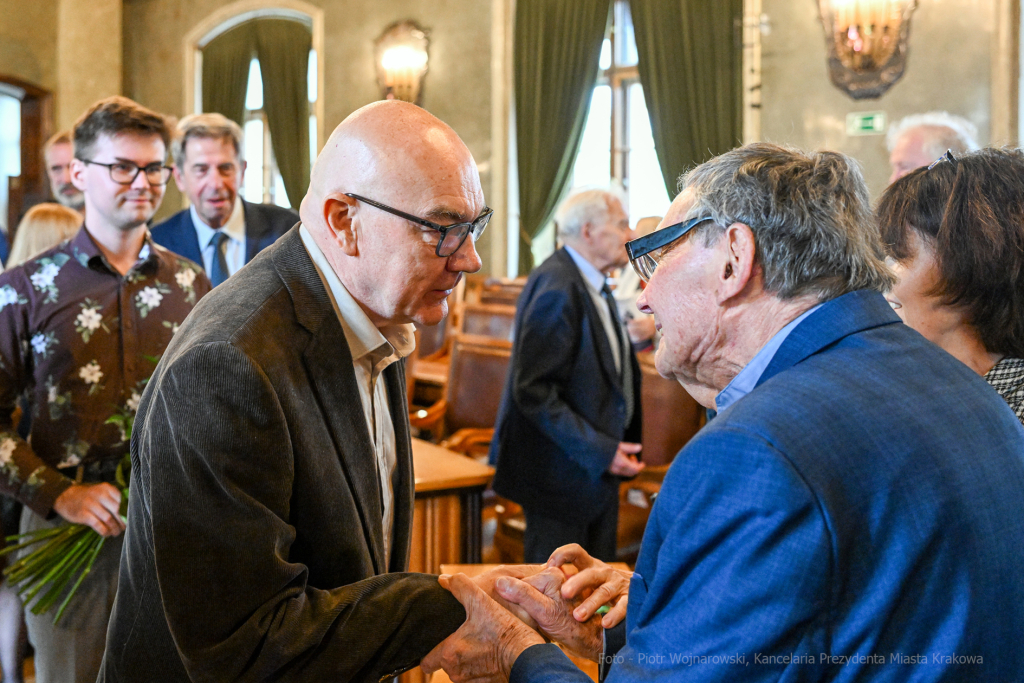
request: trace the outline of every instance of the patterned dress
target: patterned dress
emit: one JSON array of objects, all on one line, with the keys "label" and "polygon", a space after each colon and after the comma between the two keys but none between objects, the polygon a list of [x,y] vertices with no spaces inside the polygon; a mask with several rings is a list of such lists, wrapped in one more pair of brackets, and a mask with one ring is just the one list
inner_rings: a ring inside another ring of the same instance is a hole
[{"label": "patterned dress", "polygon": [[[49,515],[56,497],[77,481],[112,481],[116,465],[128,449],[125,430],[133,418],[147,380],[176,329],[210,285],[199,266],[152,243],[148,236],[135,265],[123,276],[112,268],[84,226],[75,237],[0,275],[0,492],[15,497],[43,518]],[[31,407],[32,425],[28,442],[19,437],[9,417],[23,394]]]},{"label": "patterned dress", "polygon": [[1019,419],[1024,423],[1024,359],[1016,358],[1003,358],[983,377],[1005,400]]}]

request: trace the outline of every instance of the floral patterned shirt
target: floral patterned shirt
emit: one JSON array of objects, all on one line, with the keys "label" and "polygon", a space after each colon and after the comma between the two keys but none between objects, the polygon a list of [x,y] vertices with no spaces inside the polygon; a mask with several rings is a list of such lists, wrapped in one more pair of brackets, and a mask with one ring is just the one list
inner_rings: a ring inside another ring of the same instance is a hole
[{"label": "floral patterned shirt", "polygon": [[[48,516],[56,498],[79,478],[87,481],[112,480],[113,467],[129,449],[124,430],[136,411],[143,388],[175,331],[199,298],[212,287],[200,266],[153,243],[148,236],[135,264],[124,277],[114,270],[84,227],[73,238],[0,275],[0,492],[16,497],[42,516]],[[23,394],[31,407],[32,425],[28,442],[17,436],[10,416]]]}]

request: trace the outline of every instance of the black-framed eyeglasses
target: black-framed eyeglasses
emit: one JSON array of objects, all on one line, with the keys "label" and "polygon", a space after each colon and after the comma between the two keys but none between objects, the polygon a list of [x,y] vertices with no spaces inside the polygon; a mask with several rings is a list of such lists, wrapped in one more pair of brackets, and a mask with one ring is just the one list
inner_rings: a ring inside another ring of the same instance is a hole
[{"label": "black-framed eyeglasses", "polygon": [[638,276],[645,282],[650,280],[662,256],[660,250],[684,236],[698,225],[704,222],[714,220],[708,216],[704,216],[675,224],[626,243],[626,249],[631,264]]},{"label": "black-framed eyeglasses", "polygon": [[133,184],[139,173],[144,172],[149,183],[155,186],[161,186],[166,184],[170,177],[172,168],[160,163],[155,163],[142,167],[130,161],[119,161],[112,163],[105,163],[79,158],[83,163],[106,167],[113,181],[123,185],[129,185]]},{"label": "black-framed eyeglasses", "polygon": [[457,223],[445,226],[418,217],[361,196],[351,193],[345,193],[347,196],[389,213],[407,220],[421,226],[438,231],[440,235],[435,252],[437,256],[445,258],[452,255],[461,247],[468,235],[472,233],[474,242],[479,239],[487,225],[493,213],[490,208],[485,207],[483,212],[472,222]]},{"label": "black-framed eyeglasses", "polygon": [[945,153],[929,165],[926,170],[930,171],[936,166],[941,163],[947,161],[951,163],[955,163],[957,161],[950,148]]}]

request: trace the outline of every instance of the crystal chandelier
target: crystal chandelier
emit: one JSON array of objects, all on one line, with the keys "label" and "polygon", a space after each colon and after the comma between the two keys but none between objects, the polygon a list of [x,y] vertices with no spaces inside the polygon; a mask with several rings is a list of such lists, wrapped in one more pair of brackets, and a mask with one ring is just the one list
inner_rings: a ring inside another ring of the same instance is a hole
[{"label": "crystal chandelier", "polygon": [[906,65],[911,14],[917,6],[917,0],[818,0],[819,8],[828,50],[828,71],[833,84],[855,99],[878,98],[902,76]]}]

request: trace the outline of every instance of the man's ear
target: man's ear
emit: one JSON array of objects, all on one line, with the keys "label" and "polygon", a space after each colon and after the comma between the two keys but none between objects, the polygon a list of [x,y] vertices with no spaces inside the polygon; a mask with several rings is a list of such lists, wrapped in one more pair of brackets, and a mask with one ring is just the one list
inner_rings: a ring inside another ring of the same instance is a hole
[{"label": "man's ear", "polygon": [[725,257],[721,263],[721,271],[717,274],[720,283],[719,292],[719,302],[723,302],[744,292],[750,283],[755,273],[756,243],[753,233],[749,226],[741,223],[734,223],[727,228],[721,238],[721,242]]},{"label": "man's ear", "polygon": [[69,170],[71,182],[77,189],[84,192],[85,190],[85,184],[84,175],[87,165],[78,158],[73,158],[70,163]]},{"label": "man's ear", "polygon": [[181,171],[178,165],[174,164],[172,167],[172,174],[174,178],[176,185],[180,193],[185,194],[185,190]]},{"label": "man's ear", "polygon": [[349,256],[358,256],[358,235],[352,220],[352,212],[356,206],[356,200],[340,193],[327,195],[324,201],[323,208],[324,223],[327,227],[332,240],[338,245],[342,252]]}]

